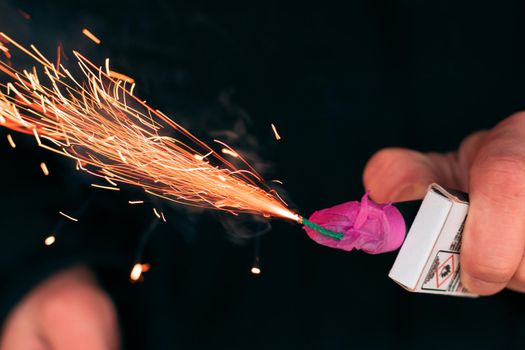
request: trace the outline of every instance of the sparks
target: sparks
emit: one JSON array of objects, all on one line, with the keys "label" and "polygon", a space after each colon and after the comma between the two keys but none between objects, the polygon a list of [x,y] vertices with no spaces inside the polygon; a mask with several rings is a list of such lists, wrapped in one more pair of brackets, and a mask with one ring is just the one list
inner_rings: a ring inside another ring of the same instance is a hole
[{"label": "sparks", "polygon": [[239,156],[240,155],[236,152],[232,150],[227,148],[223,148],[221,151],[224,155],[225,154],[229,155],[235,158],[238,158]]},{"label": "sparks", "polygon": [[261,269],[258,267],[255,266],[251,268],[251,273],[255,275],[259,275],[261,273]]},{"label": "sparks", "polygon": [[[215,140],[225,149],[218,153],[160,111],[152,108],[132,94],[126,82],[112,77],[108,60],[105,69],[95,65],[78,52],[73,52],[77,68],[70,70],[65,67],[65,62],[59,65],[54,64],[32,45],[30,50],[0,32],[0,38],[32,58],[37,64],[32,70],[18,70],[0,61],[0,70],[13,80],[0,86],[0,121],[5,120],[4,126],[16,131],[34,135],[39,146],[75,160],[77,168],[104,179],[112,184],[128,184],[140,187],[147,193],[168,200],[189,205],[220,210],[233,214],[243,212],[298,221],[300,216],[291,211],[275,191],[268,188],[259,174],[236,152],[220,141]],[[239,169],[220,154],[236,157],[242,165]],[[92,186],[118,190],[114,187],[94,185]],[[155,211],[158,218],[162,220],[162,215]]]},{"label": "sparks", "polygon": [[142,200],[138,200],[134,201],[128,201],[129,204],[134,205],[138,204],[142,204],[145,202]]},{"label": "sparks", "polygon": [[16,148],[16,144],[13,139],[11,135],[9,134],[7,134],[7,138],[8,142],[13,149],[15,149]]},{"label": "sparks", "polygon": [[77,219],[66,214],[60,211],[59,210],[59,214],[63,216],[72,221],[77,222],[78,222],[78,219]]},{"label": "sparks", "polygon": [[84,28],[82,31],[83,34],[91,40],[97,44],[101,44],[101,40],[87,29],[88,28]]},{"label": "sparks", "polygon": [[281,137],[278,132],[277,129],[273,123],[272,122],[271,127],[272,129],[276,140],[278,141],[281,140]]},{"label": "sparks", "polygon": [[48,169],[46,164],[43,162],[41,162],[40,165],[40,167],[45,176],[49,176],[50,173]]},{"label": "sparks", "polygon": [[135,282],[139,280],[142,275],[143,272],[143,268],[142,264],[136,263],[133,267],[130,274],[130,279]]},{"label": "sparks", "polygon": [[158,219],[161,219],[161,215],[159,213],[156,209],[157,208],[153,208],[153,211],[155,215]]},{"label": "sparks", "polygon": [[123,81],[130,84],[134,84],[135,82],[136,81],[132,78],[121,73],[116,72],[111,70],[109,70],[109,74],[108,75],[112,78]]},{"label": "sparks", "polygon": [[56,239],[54,235],[49,235],[51,236],[46,237],[44,241],[44,243],[46,246],[50,246],[55,243]]},{"label": "sparks", "polygon": [[120,189],[121,188],[115,187],[106,186],[95,184],[91,184],[92,187],[103,189],[115,191],[119,191]]}]

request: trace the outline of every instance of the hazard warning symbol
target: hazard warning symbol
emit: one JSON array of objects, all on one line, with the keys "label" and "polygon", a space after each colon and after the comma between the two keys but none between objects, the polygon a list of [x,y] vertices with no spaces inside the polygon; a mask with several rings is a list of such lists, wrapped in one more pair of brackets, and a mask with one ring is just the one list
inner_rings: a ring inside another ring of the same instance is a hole
[{"label": "hazard warning symbol", "polygon": [[451,282],[457,279],[456,277],[459,267],[459,255],[457,252],[439,251],[428,272],[422,287],[424,289],[439,291],[449,291]]}]

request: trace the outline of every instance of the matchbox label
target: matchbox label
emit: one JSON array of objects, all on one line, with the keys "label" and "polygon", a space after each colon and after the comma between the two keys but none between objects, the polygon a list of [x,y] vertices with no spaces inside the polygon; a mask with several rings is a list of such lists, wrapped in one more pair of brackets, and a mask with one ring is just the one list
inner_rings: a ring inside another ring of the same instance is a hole
[{"label": "matchbox label", "polygon": [[421,288],[425,290],[430,290],[438,292],[440,291],[445,292],[454,292],[459,285],[457,282],[459,275],[459,253],[455,252],[441,250],[437,254],[428,272]]}]

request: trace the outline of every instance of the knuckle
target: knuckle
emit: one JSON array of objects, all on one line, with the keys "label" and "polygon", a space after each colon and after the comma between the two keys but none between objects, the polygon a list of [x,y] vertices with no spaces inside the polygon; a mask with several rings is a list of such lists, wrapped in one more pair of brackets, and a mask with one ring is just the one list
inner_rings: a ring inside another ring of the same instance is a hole
[{"label": "knuckle", "polygon": [[521,123],[525,122],[525,111],[520,111],[515,113],[514,113],[507,118],[502,122],[499,124],[503,126],[509,124],[513,125],[517,123]]},{"label": "knuckle", "polygon": [[476,162],[470,170],[470,178],[478,184],[477,189],[479,189],[481,194],[485,194],[495,200],[505,200],[525,197],[525,148],[523,152],[513,152],[497,150],[484,157],[480,162]]},{"label": "knuckle", "polygon": [[464,264],[464,268],[465,272],[469,274],[472,278],[489,283],[505,283],[509,281],[513,276],[515,272],[515,268],[512,263],[504,260],[498,263],[489,264],[477,262],[475,263],[468,263]]}]

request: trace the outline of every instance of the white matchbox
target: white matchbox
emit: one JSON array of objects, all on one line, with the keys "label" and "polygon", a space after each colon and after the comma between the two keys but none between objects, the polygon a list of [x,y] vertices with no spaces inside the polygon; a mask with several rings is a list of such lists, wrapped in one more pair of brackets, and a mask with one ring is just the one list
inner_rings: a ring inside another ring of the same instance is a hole
[{"label": "white matchbox", "polygon": [[477,297],[477,295],[469,292],[461,283],[459,258],[463,229],[469,207],[468,196],[462,192],[447,190],[436,184],[429,185],[426,195],[409,230],[406,238],[389,273],[389,277],[406,289],[411,292],[437,294],[468,297]]}]

